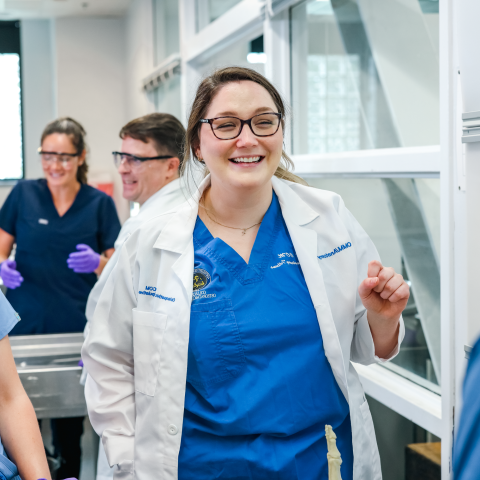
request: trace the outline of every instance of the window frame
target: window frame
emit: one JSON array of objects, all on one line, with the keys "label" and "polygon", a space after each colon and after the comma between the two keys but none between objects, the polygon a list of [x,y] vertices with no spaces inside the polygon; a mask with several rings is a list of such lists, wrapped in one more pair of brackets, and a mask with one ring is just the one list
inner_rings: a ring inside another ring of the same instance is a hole
[{"label": "window frame", "polygon": [[[441,396],[379,365],[367,367],[355,365],[366,392],[374,398],[442,439],[442,479],[451,478],[451,472],[455,398],[460,386],[459,378],[465,366],[463,344],[454,336],[464,329],[463,322],[454,323],[455,316],[465,315],[466,266],[455,259],[463,259],[466,232],[465,201],[460,183],[458,163],[462,160],[457,148],[459,140],[453,135],[456,131],[457,99],[455,68],[456,62],[453,29],[453,0],[439,0],[439,16],[440,136],[440,145],[421,147],[383,149],[323,154],[293,155],[297,174],[308,176],[349,177],[353,178],[418,177],[440,178],[441,244],[440,258],[441,294]],[[244,0],[199,32],[195,34],[195,0],[179,0],[182,68],[182,108],[186,113],[194,93],[192,89],[199,79],[195,63],[236,42],[246,40],[253,30],[263,28],[266,61],[265,74],[276,86],[287,102],[291,103],[290,56],[290,8],[301,0]],[[287,151],[291,150],[291,133],[289,127],[285,133]],[[454,219],[458,224],[454,230]]]},{"label": "window frame", "polygon": [[0,48],[0,54],[18,54],[19,58],[20,95],[20,109],[21,125],[22,147],[21,151],[22,153],[22,161],[21,178],[12,178],[0,179],[0,186],[7,186],[14,185],[19,181],[25,179],[25,135],[24,112],[24,99],[23,82],[22,63],[21,40],[21,22],[16,20],[12,21],[2,21],[0,23],[0,29],[5,28],[14,28],[18,29],[18,39],[13,40],[13,45],[9,46],[10,48]]}]

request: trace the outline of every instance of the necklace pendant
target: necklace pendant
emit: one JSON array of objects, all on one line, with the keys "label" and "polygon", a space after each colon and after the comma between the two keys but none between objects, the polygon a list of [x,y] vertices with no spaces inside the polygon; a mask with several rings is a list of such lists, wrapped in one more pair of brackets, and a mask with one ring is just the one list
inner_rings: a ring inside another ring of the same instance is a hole
[{"label": "necklace pendant", "polygon": [[246,233],[246,229],[243,229],[242,234],[243,235],[247,234]]}]

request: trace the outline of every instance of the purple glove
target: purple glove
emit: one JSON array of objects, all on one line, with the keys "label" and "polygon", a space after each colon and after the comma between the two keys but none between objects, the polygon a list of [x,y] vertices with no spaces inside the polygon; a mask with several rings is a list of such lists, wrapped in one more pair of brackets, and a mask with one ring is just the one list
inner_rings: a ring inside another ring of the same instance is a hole
[{"label": "purple glove", "polygon": [[79,252],[74,252],[70,254],[67,260],[68,267],[72,269],[76,273],[91,273],[95,271],[98,267],[100,263],[100,254],[97,253],[87,245],[83,244],[76,245],[76,247]]},{"label": "purple glove", "polygon": [[16,262],[12,260],[6,260],[0,264],[0,276],[3,280],[3,284],[9,289],[14,289],[20,286],[24,280],[20,273],[16,269]]}]

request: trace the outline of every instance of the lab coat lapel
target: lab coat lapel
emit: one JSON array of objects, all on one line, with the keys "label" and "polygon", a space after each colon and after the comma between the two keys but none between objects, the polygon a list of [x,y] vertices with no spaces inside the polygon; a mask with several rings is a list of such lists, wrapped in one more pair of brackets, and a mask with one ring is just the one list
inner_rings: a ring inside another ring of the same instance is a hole
[{"label": "lab coat lapel", "polygon": [[194,261],[193,232],[198,213],[198,203],[205,189],[210,183],[210,175],[204,179],[195,195],[181,205],[169,221],[162,230],[154,245],[155,248],[172,252],[178,254],[178,258],[172,266],[173,271],[182,283],[190,299],[193,287],[192,272]]},{"label": "lab coat lapel", "polygon": [[315,308],[323,339],[324,350],[338,384],[348,401],[347,376],[345,370],[342,351],[325,286],[322,271],[318,263],[317,252],[318,233],[312,228],[311,224],[319,214],[312,209],[294,192],[282,181],[274,177],[272,183],[279,200],[282,209],[282,213],[289,232],[298,258],[301,265],[305,280]]}]

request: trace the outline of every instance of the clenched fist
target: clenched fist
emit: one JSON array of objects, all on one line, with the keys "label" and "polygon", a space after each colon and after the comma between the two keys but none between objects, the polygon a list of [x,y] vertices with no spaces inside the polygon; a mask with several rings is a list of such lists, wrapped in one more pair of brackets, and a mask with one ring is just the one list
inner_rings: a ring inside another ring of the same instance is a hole
[{"label": "clenched fist", "polygon": [[393,350],[397,343],[399,324],[399,319],[408,301],[410,294],[409,287],[400,274],[395,273],[394,269],[389,267],[384,267],[379,261],[375,260],[368,264],[367,278],[363,280],[359,287],[359,294],[363,304],[367,310],[367,316],[375,346],[375,354],[381,358],[386,358]]}]

